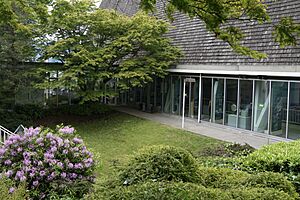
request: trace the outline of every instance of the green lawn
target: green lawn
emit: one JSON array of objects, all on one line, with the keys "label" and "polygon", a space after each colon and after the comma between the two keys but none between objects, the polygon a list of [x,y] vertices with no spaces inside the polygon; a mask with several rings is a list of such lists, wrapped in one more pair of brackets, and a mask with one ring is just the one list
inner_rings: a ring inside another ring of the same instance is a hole
[{"label": "green lawn", "polygon": [[112,172],[114,163],[122,162],[129,155],[141,148],[150,145],[157,145],[162,144],[167,145],[171,145],[184,148],[195,154],[203,148],[221,143],[221,141],[203,136],[197,135],[189,132],[174,128],[151,121],[142,119],[122,113],[115,113],[108,117],[87,122],[77,122],[73,125],[84,140],[88,147],[92,148],[93,152],[99,152],[101,156],[102,167],[98,171],[99,176],[107,176]]}]

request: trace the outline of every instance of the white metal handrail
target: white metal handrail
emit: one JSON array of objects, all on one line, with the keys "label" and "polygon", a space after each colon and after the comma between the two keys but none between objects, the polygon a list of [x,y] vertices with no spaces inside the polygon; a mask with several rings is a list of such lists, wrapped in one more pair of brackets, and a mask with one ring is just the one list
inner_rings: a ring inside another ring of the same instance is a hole
[{"label": "white metal handrail", "polygon": [[4,127],[0,125],[0,143],[3,144],[4,144],[5,140],[7,139],[12,135],[13,135],[15,134]]}]

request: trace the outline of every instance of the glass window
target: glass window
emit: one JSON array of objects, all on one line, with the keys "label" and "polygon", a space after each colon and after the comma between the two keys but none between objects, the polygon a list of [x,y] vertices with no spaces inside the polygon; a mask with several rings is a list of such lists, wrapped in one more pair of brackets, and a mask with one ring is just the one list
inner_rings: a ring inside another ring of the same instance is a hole
[{"label": "glass window", "polygon": [[251,80],[240,80],[240,86],[239,113],[238,124],[238,128],[246,129],[247,130],[251,130],[251,126],[252,106],[252,101],[253,85],[253,81]]},{"label": "glass window", "polygon": [[202,104],[201,108],[202,110],[201,115],[201,119],[205,121],[210,121],[211,117],[211,101],[212,83],[212,79],[210,78],[202,78]]},{"label": "glass window", "polygon": [[189,78],[193,79],[194,82],[186,82],[185,87],[185,94],[186,92],[185,101],[185,116],[193,118],[197,118],[198,114],[198,108],[199,84],[199,80],[198,78],[190,77],[183,77],[183,79],[185,78]]},{"label": "glass window", "polygon": [[192,91],[191,100],[193,103],[193,109],[192,114],[193,112],[192,117],[194,118],[198,118],[198,112],[199,96],[199,78],[195,78],[196,80],[196,82],[191,84],[192,88]]},{"label": "glass window", "polygon": [[269,86],[270,82],[268,81],[255,81],[255,85],[254,104],[254,119],[253,130],[257,132],[266,133],[267,135],[268,131],[268,119],[269,99]]},{"label": "glass window", "polygon": [[163,82],[163,112],[167,113],[171,113],[171,102],[172,104],[171,99],[172,99],[171,92],[171,77],[166,77]]},{"label": "glass window", "polygon": [[172,95],[173,95],[172,108],[172,113],[178,115],[180,114],[180,100],[181,94],[180,96],[181,90],[181,81],[179,76],[173,76],[172,79],[172,92],[173,90]]},{"label": "glass window", "polygon": [[225,120],[225,124],[229,126],[236,127],[237,115],[237,100],[238,84],[238,80],[228,79],[226,81],[226,92],[225,111],[225,116],[226,114]]},{"label": "glass window", "polygon": [[212,118],[214,123],[223,124],[223,116],[224,98],[224,79],[220,79],[214,78],[213,81],[213,107]]},{"label": "glass window", "polygon": [[271,127],[270,133],[273,135],[286,138],[286,115],[287,103],[288,87],[288,83],[286,82],[278,82],[273,81],[272,83],[271,100],[271,106],[270,129]]},{"label": "glass window", "polygon": [[288,138],[291,139],[299,139],[300,137],[300,83],[291,83],[290,88],[290,93],[289,110],[289,114],[288,133]]},{"label": "glass window", "polygon": [[162,95],[162,89],[161,91],[162,84],[162,80],[159,78],[157,78],[156,81],[156,96],[157,94],[156,98],[156,102],[157,110],[160,111],[161,111]]}]

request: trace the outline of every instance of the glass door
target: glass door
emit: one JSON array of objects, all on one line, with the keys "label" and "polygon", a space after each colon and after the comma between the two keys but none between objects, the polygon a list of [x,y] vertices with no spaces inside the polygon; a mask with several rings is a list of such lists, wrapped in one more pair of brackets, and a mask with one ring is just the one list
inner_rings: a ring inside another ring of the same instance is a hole
[{"label": "glass door", "polygon": [[268,114],[269,106],[269,99],[270,91],[269,86],[270,88],[270,82],[268,81],[255,81],[255,85],[254,102],[254,124],[253,129],[254,131],[268,134],[268,122],[269,112]]},{"label": "glass door", "polygon": [[213,115],[212,118],[214,123],[223,124],[223,117],[224,99],[224,79],[214,78],[213,79],[213,105],[212,110],[213,108],[212,115]]},{"label": "glass door", "polygon": [[238,87],[238,80],[234,79],[226,79],[226,92],[225,111],[225,124],[229,126],[236,127],[237,117],[237,105]]},{"label": "glass door", "polygon": [[190,78],[192,79],[196,82],[186,82],[185,87],[185,116],[188,117],[193,118],[197,118],[198,116],[198,108],[199,90],[199,79],[197,78]]},{"label": "glass door", "polygon": [[240,80],[240,94],[239,107],[239,111],[238,128],[246,129],[247,130],[251,130],[251,126],[252,110],[252,105],[253,81],[251,80]]},{"label": "glass door", "polygon": [[271,98],[271,102],[270,131],[271,134],[277,136],[285,138],[286,136],[286,124],[287,108],[288,88],[288,83],[286,82],[272,81]]},{"label": "glass door", "polygon": [[201,120],[207,121],[211,121],[211,105],[212,87],[212,78],[202,78],[202,98],[201,115]]}]

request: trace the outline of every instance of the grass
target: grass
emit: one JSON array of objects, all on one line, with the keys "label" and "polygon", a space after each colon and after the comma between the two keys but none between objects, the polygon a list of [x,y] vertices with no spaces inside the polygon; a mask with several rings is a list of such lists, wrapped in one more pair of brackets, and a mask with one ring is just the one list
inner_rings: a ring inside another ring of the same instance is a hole
[{"label": "grass", "polygon": [[151,121],[120,113],[115,113],[105,118],[97,119],[92,121],[72,124],[84,140],[87,146],[95,152],[100,153],[102,163],[101,168],[97,170],[97,174],[101,176],[109,176],[113,171],[114,164],[124,161],[131,154],[143,147],[150,145],[170,145],[184,148],[196,155],[201,149],[209,146],[219,144],[221,143],[221,141],[207,137],[198,135],[182,130],[174,128]]}]

